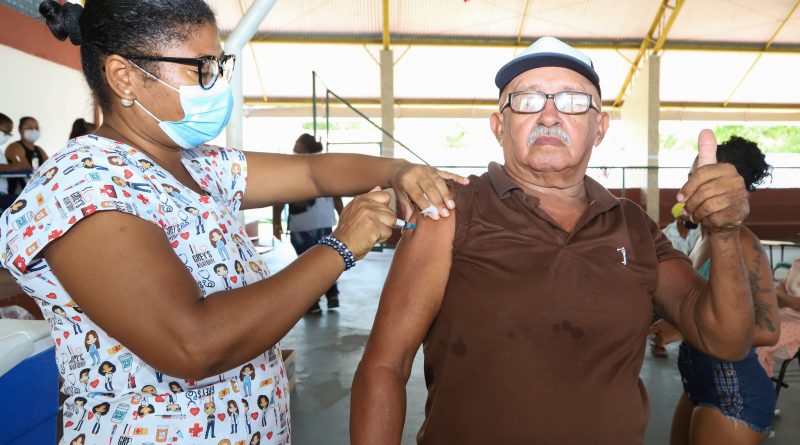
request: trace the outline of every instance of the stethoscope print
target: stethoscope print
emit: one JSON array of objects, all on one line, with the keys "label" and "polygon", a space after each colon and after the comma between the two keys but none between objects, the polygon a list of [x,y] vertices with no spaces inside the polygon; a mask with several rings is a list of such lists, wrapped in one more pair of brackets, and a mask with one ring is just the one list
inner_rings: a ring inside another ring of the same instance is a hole
[{"label": "stethoscope print", "polygon": [[214,288],[216,283],[210,279],[210,272],[206,270],[200,270],[198,273],[201,278],[198,282],[199,287],[204,288]]},{"label": "stethoscope print", "polygon": [[189,264],[188,258],[186,254],[182,253],[181,253],[177,255],[179,256],[179,257],[182,261],[186,267],[189,272],[189,273],[193,273],[193,269]]}]

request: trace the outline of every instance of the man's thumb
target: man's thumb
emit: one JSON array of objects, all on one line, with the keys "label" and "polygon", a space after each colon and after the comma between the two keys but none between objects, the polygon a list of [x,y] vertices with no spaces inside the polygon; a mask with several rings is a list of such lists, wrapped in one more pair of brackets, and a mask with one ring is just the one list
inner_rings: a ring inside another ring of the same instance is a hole
[{"label": "man's thumb", "polygon": [[700,132],[698,140],[698,167],[717,163],[717,159],[716,155],[717,149],[717,142],[713,132],[709,129],[705,129]]}]

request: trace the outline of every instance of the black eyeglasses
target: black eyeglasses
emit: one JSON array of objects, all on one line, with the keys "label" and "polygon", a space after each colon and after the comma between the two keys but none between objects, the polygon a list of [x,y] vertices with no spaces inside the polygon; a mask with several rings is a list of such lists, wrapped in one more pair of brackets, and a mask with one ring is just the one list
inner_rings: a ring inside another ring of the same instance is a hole
[{"label": "black eyeglasses", "polygon": [[544,108],[548,99],[553,99],[556,109],[560,112],[566,114],[581,114],[586,112],[591,108],[601,111],[595,102],[593,96],[589,93],[566,91],[551,94],[535,91],[518,91],[509,93],[506,101],[500,108],[500,113],[509,105],[514,112],[527,114],[541,112]]},{"label": "black eyeglasses", "polygon": [[211,89],[219,77],[223,76],[226,80],[230,81],[235,65],[235,55],[228,54],[224,54],[220,57],[212,56],[209,55],[196,58],[163,57],[149,56],[123,56],[128,59],[175,63],[193,66],[197,67],[198,73],[198,82],[201,87],[206,90]]}]

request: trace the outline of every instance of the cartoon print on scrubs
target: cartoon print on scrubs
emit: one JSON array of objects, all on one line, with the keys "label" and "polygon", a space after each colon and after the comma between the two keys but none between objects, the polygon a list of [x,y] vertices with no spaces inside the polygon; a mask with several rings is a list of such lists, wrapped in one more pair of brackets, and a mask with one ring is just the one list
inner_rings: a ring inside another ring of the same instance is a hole
[{"label": "cartoon print on scrubs", "polygon": [[255,369],[250,362],[241,368],[239,376],[240,380],[242,383],[245,398],[252,395],[252,377],[255,373]]},{"label": "cartoon print on scrubs", "polygon": [[221,230],[219,229],[213,229],[209,234],[209,239],[212,246],[216,248],[220,254],[220,256],[227,260],[230,260],[230,256],[227,250],[227,243]]},{"label": "cartoon print on scrubs", "polygon": [[220,263],[216,265],[215,264],[214,269],[215,273],[223,279],[225,290],[232,289],[229,283],[227,277],[229,272],[227,267],[224,263]]},{"label": "cartoon print on scrubs", "polygon": [[92,429],[92,434],[98,434],[100,430],[101,421],[103,416],[105,416],[108,412],[111,405],[107,402],[102,402],[92,408],[92,412],[95,420],[95,423]]},{"label": "cartoon print on scrubs", "polygon": [[79,323],[75,322],[80,320],[80,316],[75,316],[72,318],[69,317],[64,309],[57,305],[52,306],[52,312],[57,315],[68,323],[72,325],[74,335],[75,334],[83,333]]},{"label": "cartoon print on scrubs", "polygon": [[[244,413],[244,417],[247,429],[247,433],[248,435],[252,434],[252,430],[250,422],[249,405],[249,404],[246,399],[241,399],[241,401]],[[257,412],[252,414],[257,415]]]},{"label": "cartoon print on scrubs", "polygon": [[194,217],[196,218],[196,235],[198,235],[205,232],[205,225],[204,221],[208,216],[207,212],[205,215],[201,214],[199,210],[196,208],[190,206],[185,208],[186,212],[190,213]]},{"label": "cartoon print on scrubs", "polygon": [[94,330],[90,330],[90,331],[86,333],[85,340],[85,344],[86,348],[93,360],[91,365],[97,365],[100,361],[100,356],[98,350],[100,345],[98,335]]},{"label": "cartoon print on scrubs", "polygon": [[[74,405],[77,410],[76,416],[78,421],[73,429],[75,431],[80,431],[87,414],[87,410],[86,406],[87,399],[83,397],[76,397],[74,400]],[[65,427],[71,426],[68,421],[65,425]]]},{"label": "cartoon print on scrubs", "polygon": [[228,406],[227,410],[228,414],[231,424],[231,429],[230,434],[236,434],[238,431],[238,425],[239,409],[237,404],[235,400],[228,400],[227,406]]},{"label": "cartoon print on scrubs", "polygon": [[[43,249],[88,216],[100,211],[116,211],[140,218],[160,227],[171,247],[197,282],[203,298],[214,298],[213,293],[242,286],[268,277],[267,268],[236,218],[247,179],[247,163],[243,152],[208,146],[182,151],[184,166],[203,191],[202,195],[185,186],[140,151],[120,143],[90,135],[71,140],[66,147],[43,164],[33,176],[19,198],[0,218],[0,240],[6,247],[1,262],[39,305],[50,325],[65,396],[62,445],[75,442],[94,445],[160,443],[186,445],[208,440],[271,445],[290,443],[288,388],[277,345],[228,371],[196,382],[163,374],[146,363],[103,330],[79,308],[40,255]],[[214,421],[206,412],[208,402],[214,403]],[[234,182],[232,162],[239,163],[239,176]],[[264,416],[258,406],[258,396],[265,398]],[[239,376],[245,366],[247,377]]]},{"label": "cartoon print on scrubs", "polygon": [[241,174],[241,166],[237,163],[233,163],[231,167],[231,175],[232,181],[231,188],[235,190],[236,183]]},{"label": "cartoon print on scrubs", "polygon": [[116,366],[111,363],[107,361],[103,361],[98,369],[98,373],[106,379],[105,388],[108,391],[113,391],[113,375],[116,370]]},{"label": "cartoon print on scrubs", "polygon": [[214,401],[204,403],[204,410],[207,415],[207,425],[205,439],[208,439],[209,432],[212,438],[215,438],[215,423],[216,419],[214,415],[216,411]]},{"label": "cartoon print on scrubs", "polygon": [[242,283],[243,287],[247,285],[246,277],[246,273],[243,266],[242,265],[237,259],[234,263],[234,268],[236,272],[237,276],[241,276]]},{"label": "cartoon print on scrubs", "polygon": [[237,247],[237,251],[239,256],[243,261],[252,256],[252,252],[246,250],[244,241],[242,237],[234,233],[231,237],[233,241]]}]

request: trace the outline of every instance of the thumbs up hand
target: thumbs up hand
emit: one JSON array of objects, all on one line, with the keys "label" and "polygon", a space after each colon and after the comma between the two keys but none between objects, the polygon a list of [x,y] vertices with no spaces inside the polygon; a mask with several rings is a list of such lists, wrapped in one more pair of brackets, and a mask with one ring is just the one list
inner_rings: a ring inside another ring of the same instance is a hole
[{"label": "thumbs up hand", "polygon": [[706,129],[701,131],[698,140],[698,156],[691,170],[689,179],[680,190],[677,196],[678,201],[685,204],[684,211],[692,221],[702,224],[704,228],[712,232],[733,230],[737,230],[749,213],[749,206],[744,181],[732,163],[717,163],[717,143],[714,135],[711,130]]}]

